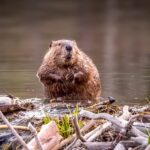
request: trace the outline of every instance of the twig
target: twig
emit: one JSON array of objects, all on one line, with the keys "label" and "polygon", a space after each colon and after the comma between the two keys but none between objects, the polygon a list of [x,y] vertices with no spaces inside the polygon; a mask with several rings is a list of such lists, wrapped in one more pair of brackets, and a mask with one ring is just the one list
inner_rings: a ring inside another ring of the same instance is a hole
[{"label": "twig", "polygon": [[37,135],[37,131],[36,130],[30,122],[28,125],[28,127],[33,135],[34,135],[35,140],[40,150],[43,150],[42,146]]},{"label": "twig", "polygon": [[73,119],[73,123],[76,135],[76,136],[75,140],[64,150],[70,150],[74,144],[75,144],[78,139],[79,139],[83,142],[85,142],[86,141],[82,135],[81,134],[78,123],[77,118],[77,117],[76,115]]},{"label": "twig", "polygon": [[97,126],[97,127],[86,134],[85,133],[84,137],[86,140],[91,136],[101,129],[102,125],[101,125]]},{"label": "twig", "polygon": [[115,99],[112,97],[108,97],[108,99],[104,101],[102,101],[98,103],[91,106],[87,107],[87,109],[91,109],[96,107],[97,108],[98,108],[103,105],[109,105],[115,102]]},{"label": "twig", "polygon": [[[111,127],[111,123],[109,122],[108,122],[104,123],[104,124],[99,126],[93,130],[88,133],[84,135],[84,139],[88,140],[87,141],[87,143],[92,143],[92,141],[93,141],[100,135]],[[81,141],[79,139],[73,147],[76,148],[74,147],[79,147],[81,145]]]},{"label": "twig", "polygon": [[76,137],[82,141],[83,142],[85,142],[86,141],[81,134],[77,120],[77,119],[76,115],[73,119],[73,124],[75,129]]},{"label": "twig", "polygon": [[27,145],[19,135],[9,122],[0,110],[0,116],[2,119],[7,125],[10,129],[14,135],[22,145],[26,150],[30,150],[29,149]]},{"label": "twig", "polygon": [[144,130],[145,130],[145,128],[149,129],[150,131],[150,123],[144,123],[138,122],[134,122],[133,124],[136,128],[140,128]]},{"label": "twig", "polygon": [[64,149],[66,150],[70,150],[76,142],[77,142],[78,138],[75,138],[73,142]]},{"label": "twig", "polygon": [[[22,130],[29,131],[29,128],[24,126],[19,126],[13,125],[11,126],[15,129]],[[6,125],[0,125],[0,129],[7,129],[10,128]]]},{"label": "twig", "polygon": [[94,141],[97,137],[107,130],[111,127],[111,123],[109,122],[107,122],[103,124],[100,129],[88,138],[87,141],[90,142]]},{"label": "twig", "polygon": [[[60,149],[66,145],[70,143],[75,139],[76,135],[77,134],[73,134],[73,135],[64,140],[60,143],[59,149]],[[95,125],[95,120],[93,120],[89,121],[81,130],[80,129],[81,133],[84,133],[88,131],[91,127]]]},{"label": "twig", "polygon": [[129,109],[133,112],[136,113],[141,113],[150,109],[149,105],[145,106],[141,107],[143,108],[136,108],[134,107]]},{"label": "twig", "polygon": [[138,146],[133,148],[132,150],[145,150],[146,146],[144,145],[138,145]]},{"label": "twig", "polygon": [[107,150],[111,148],[111,142],[85,142],[81,144],[83,145],[89,150]]}]

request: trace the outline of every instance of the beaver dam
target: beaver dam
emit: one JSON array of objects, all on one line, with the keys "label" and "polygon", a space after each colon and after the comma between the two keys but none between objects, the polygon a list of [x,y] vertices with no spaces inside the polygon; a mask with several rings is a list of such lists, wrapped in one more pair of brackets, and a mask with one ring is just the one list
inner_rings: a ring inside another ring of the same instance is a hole
[{"label": "beaver dam", "polygon": [[45,150],[55,150],[59,149],[72,150],[87,150],[109,150],[113,149],[118,150],[132,149],[137,150],[150,150],[150,105],[148,104],[144,106],[119,106],[115,104],[115,100],[111,97],[109,97],[96,104],[89,106],[88,105],[83,107],[82,103],[74,104],[76,103],[64,103],[66,102],[59,103],[54,100],[49,101],[35,98],[22,100],[15,98],[11,96],[1,96],[0,99],[0,115],[1,119],[0,122],[0,149],[4,150],[13,149],[13,150],[17,149],[38,150],[36,149]]}]

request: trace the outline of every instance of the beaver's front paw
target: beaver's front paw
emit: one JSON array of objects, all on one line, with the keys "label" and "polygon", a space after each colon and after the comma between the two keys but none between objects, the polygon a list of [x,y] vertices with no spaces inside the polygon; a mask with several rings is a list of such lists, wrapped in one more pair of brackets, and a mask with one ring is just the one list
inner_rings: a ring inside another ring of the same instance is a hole
[{"label": "beaver's front paw", "polygon": [[73,72],[70,73],[65,76],[65,78],[66,80],[72,82],[74,80],[74,76]]},{"label": "beaver's front paw", "polygon": [[54,82],[63,82],[63,80],[61,76],[59,75],[50,73],[49,75],[49,79],[50,79]]},{"label": "beaver's front paw", "polygon": [[84,80],[84,76],[83,72],[79,71],[81,72],[78,72],[74,74],[74,78],[75,82],[79,83],[80,82],[84,81],[85,79]]}]

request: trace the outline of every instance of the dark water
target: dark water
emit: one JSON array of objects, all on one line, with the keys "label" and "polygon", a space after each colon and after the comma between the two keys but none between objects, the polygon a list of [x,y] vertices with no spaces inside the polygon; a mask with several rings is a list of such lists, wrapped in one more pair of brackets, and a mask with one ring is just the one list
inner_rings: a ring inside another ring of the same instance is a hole
[{"label": "dark water", "polygon": [[0,3],[0,94],[10,93],[21,98],[36,97],[43,97],[42,87],[35,76],[38,68],[42,60],[43,56],[46,52],[50,41],[63,38],[74,39],[77,41],[79,47],[89,55],[93,60],[98,68],[101,75],[103,93],[102,96],[106,97],[111,95],[117,99],[119,103],[123,104],[128,103],[138,103],[142,104],[146,102],[145,98],[150,97],[150,2],[147,0],[128,0],[124,1],[116,0],[96,1],[80,0],[73,1],[69,0],[61,1],[57,0],[53,1],[47,0],[32,0],[28,1],[24,0],[1,0]]}]

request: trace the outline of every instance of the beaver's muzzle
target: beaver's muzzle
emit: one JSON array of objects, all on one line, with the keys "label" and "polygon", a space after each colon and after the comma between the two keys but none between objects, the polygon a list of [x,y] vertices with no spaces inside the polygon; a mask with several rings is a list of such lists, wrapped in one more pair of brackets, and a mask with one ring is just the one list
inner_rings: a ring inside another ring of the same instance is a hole
[{"label": "beaver's muzzle", "polygon": [[66,43],[65,48],[68,52],[71,52],[72,50],[72,46],[68,44],[67,45]]}]

